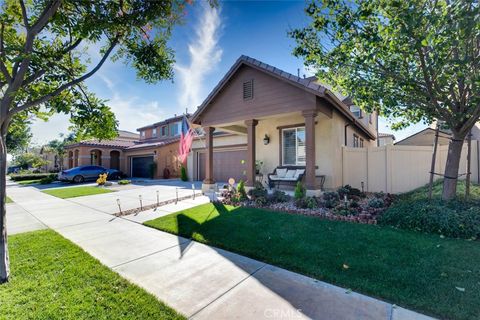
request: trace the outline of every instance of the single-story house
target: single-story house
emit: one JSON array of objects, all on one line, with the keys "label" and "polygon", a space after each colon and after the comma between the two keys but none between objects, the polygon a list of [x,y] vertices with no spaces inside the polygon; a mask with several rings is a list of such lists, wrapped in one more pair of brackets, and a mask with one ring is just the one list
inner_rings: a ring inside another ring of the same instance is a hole
[{"label": "single-story house", "polygon": [[[336,188],[342,184],[342,146],[359,147],[376,147],[378,117],[376,113],[366,115],[347,98],[330,90],[327,86],[321,84],[315,77],[301,78],[249,57],[241,56],[235,63],[192,116],[191,122],[203,128],[204,136],[194,141],[192,151],[188,160],[188,172],[192,180],[203,180],[203,191],[212,190],[217,182],[224,182],[230,177],[246,180],[246,187],[252,188],[256,180],[263,180],[279,166],[288,166],[305,170],[304,181],[308,194],[320,194],[320,181],[325,177],[324,188]],[[255,172],[258,167],[260,175]]]},{"label": "single-story house", "polygon": [[171,118],[146,126],[137,129],[138,133],[134,133],[122,130],[119,130],[118,137],[112,140],[99,140],[95,139],[85,140],[66,146],[65,168],[70,168],[85,165],[98,165],[107,168],[119,169],[129,177],[160,178],[166,177],[166,171],[168,171],[171,177],[178,177],[180,173],[180,164],[177,158],[178,152],[179,135],[180,135],[182,115]]}]

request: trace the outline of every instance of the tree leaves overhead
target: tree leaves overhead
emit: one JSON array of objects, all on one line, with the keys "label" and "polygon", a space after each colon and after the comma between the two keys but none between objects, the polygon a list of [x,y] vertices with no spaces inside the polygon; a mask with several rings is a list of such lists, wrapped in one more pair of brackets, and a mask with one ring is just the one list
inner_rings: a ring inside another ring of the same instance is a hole
[{"label": "tree leaves overhead", "polygon": [[[93,135],[99,138],[112,138],[116,133],[117,123],[114,116],[107,107],[107,102],[97,99],[88,90],[83,82],[97,71],[108,58],[122,61],[135,69],[138,78],[150,83],[171,79],[173,75],[174,52],[168,47],[168,40],[173,26],[181,21],[188,1],[176,1],[111,0],[107,1],[77,0],[33,0],[29,1],[6,0],[1,4],[0,21],[0,95],[3,111],[7,111],[9,119],[17,112],[25,112],[32,116],[43,112],[71,114],[71,123],[79,136]],[[30,49],[28,42],[33,39]],[[48,16],[48,9],[53,13]]]},{"label": "tree leaves overhead", "polygon": [[305,63],[316,68],[319,78],[351,96],[356,104],[369,111],[377,109],[385,116],[396,121],[395,128],[401,128],[420,121],[431,122],[437,119],[444,120],[456,135],[464,137],[480,116],[479,91],[480,18],[478,1],[465,0],[443,1],[414,0],[410,1],[388,0],[348,1],[326,0],[321,2],[312,1],[305,10],[310,19],[310,24],[304,28],[292,30],[289,34],[298,42],[293,54],[305,58]]}]

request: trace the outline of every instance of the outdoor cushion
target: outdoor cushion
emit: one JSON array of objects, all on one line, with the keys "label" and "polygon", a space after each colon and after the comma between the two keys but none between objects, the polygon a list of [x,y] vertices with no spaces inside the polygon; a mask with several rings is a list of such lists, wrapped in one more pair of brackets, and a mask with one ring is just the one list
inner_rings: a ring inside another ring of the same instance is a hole
[{"label": "outdoor cushion", "polygon": [[283,177],[291,179],[294,178],[296,171],[297,170],[288,170],[285,176]]},{"label": "outdoor cushion", "polygon": [[306,169],[297,169],[295,172],[295,176],[294,174],[295,179],[298,179],[301,174],[304,174],[305,170]]},{"label": "outdoor cushion", "polygon": [[285,177],[286,173],[287,175],[287,169],[282,169],[280,168],[276,170],[276,174],[278,178],[282,178]]},{"label": "outdoor cushion", "polygon": [[283,178],[280,178],[276,175],[271,175],[268,177],[272,180],[279,180]]}]

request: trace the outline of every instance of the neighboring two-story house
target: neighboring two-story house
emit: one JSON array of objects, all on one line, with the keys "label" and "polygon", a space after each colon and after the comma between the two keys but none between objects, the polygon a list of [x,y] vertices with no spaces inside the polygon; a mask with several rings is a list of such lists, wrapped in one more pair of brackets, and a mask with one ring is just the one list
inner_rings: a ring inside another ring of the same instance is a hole
[{"label": "neighboring two-story house", "polygon": [[182,116],[176,116],[138,129],[139,134],[126,131],[120,130],[117,138],[112,140],[105,140],[101,141],[96,139],[85,140],[69,145],[66,149],[65,169],[84,165],[98,165],[107,168],[119,169],[130,177],[159,178],[168,177],[167,170],[171,177],[177,177],[179,174],[179,168],[180,164],[177,159]]}]

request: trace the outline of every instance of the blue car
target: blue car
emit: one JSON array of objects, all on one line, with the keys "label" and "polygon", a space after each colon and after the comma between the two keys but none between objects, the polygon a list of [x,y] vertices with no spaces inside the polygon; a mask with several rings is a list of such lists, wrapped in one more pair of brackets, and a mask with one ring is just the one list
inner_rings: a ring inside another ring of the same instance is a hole
[{"label": "blue car", "polygon": [[120,179],[123,175],[121,171],[114,169],[107,169],[100,166],[86,165],[88,166],[82,166],[76,167],[66,170],[60,172],[57,179],[60,181],[77,183],[81,183],[85,181],[93,181],[97,180],[100,174],[107,173],[107,180],[113,180]]}]

